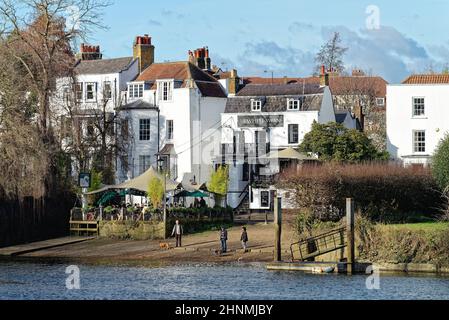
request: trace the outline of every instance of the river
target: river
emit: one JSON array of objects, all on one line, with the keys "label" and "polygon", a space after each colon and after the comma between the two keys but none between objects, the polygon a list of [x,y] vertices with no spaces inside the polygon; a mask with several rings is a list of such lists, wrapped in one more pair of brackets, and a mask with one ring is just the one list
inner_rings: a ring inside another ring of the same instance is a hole
[{"label": "river", "polygon": [[32,299],[51,300],[117,299],[122,300],[189,300],[193,299],[210,300],[306,300],[359,299],[367,300],[392,299],[405,300],[428,299],[440,299],[449,300],[449,277],[405,275],[380,275],[379,289],[367,289],[367,276],[325,275],[315,275],[298,272],[277,272],[267,271],[263,264],[233,264],[229,265],[193,264],[159,267],[134,267],[126,266],[82,265],[77,266],[80,273],[80,289],[70,290],[66,288],[67,270],[68,264],[58,263],[0,262],[0,300],[28,300]]}]

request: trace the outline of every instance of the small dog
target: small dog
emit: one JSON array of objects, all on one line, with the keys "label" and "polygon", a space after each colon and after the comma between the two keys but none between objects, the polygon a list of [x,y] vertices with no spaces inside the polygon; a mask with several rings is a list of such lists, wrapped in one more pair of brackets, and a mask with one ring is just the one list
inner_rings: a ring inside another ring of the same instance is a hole
[{"label": "small dog", "polygon": [[222,256],[223,252],[221,249],[216,249],[214,252],[215,255],[218,256]]},{"label": "small dog", "polygon": [[171,248],[169,244],[170,243],[160,243],[160,249],[163,250],[170,250]]}]

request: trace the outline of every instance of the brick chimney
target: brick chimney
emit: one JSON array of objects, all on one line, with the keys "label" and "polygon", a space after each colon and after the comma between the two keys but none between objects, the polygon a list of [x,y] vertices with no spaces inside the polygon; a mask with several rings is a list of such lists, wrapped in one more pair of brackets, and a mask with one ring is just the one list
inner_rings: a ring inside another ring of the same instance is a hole
[{"label": "brick chimney", "polygon": [[189,51],[189,62],[190,62],[195,65],[199,68],[203,70],[207,70],[207,71],[211,70],[211,60],[209,54],[209,50],[206,46],[202,48],[199,48],[193,51]]},{"label": "brick chimney", "polygon": [[353,69],[352,72],[352,76],[355,77],[365,76],[365,73],[360,69]]},{"label": "brick chimney", "polygon": [[95,46],[89,45],[82,43],[80,48],[80,52],[76,55],[76,58],[80,60],[101,60],[102,58],[102,54],[100,50],[100,46]]},{"label": "brick chimney", "polygon": [[147,68],[154,63],[154,54],[155,48],[151,42],[151,38],[147,33],[143,36],[137,36],[134,43],[133,48],[133,55],[134,59],[139,59],[139,73],[141,73]]},{"label": "brick chimney", "polygon": [[237,70],[233,69],[230,72],[229,84],[228,91],[229,95],[236,95],[239,90],[240,82],[240,78],[238,77]]},{"label": "brick chimney", "polygon": [[363,107],[360,102],[361,101],[357,100],[354,107],[354,114],[355,116],[359,121],[361,127],[361,131],[364,131],[365,120],[365,116],[363,112]]},{"label": "brick chimney", "polygon": [[329,86],[329,75],[325,68],[325,66],[323,65],[320,70],[320,87],[324,87]]}]

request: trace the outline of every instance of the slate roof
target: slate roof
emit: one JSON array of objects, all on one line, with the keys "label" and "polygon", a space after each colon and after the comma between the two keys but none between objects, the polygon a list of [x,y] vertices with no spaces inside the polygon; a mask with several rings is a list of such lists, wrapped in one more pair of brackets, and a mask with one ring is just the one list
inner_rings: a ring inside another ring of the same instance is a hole
[{"label": "slate roof", "polygon": [[220,83],[216,79],[193,64],[189,62],[180,61],[182,62],[155,63],[150,66],[141,73],[135,81],[143,81],[151,83],[151,89],[156,89],[156,80],[167,79],[172,79],[181,82],[180,88],[188,87],[191,78],[193,79],[196,85],[201,92],[203,96],[212,97],[219,97],[226,98],[226,94]]},{"label": "slate roof", "polygon": [[415,74],[417,75],[412,75],[410,76],[401,83],[405,84],[449,84],[449,74]]},{"label": "slate roof", "polygon": [[257,85],[247,85],[240,90],[237,94],[237,96],[268,96],[291,95],[316,94],[321,94],[324,92],[324,88],[319,86],[319,84],[293,84]]},{"label": "slate roof", "polygon": [[75,72],[78,74],[106,74],[119,73],[128,69],[133,63],[135,61],[133,57],[125,57],[123,58],[108,59],[94,60],[79,60],[75,67]]},{"label": "slate roof", "polygon": [[301,106],[301,111],[319,111],[321,108],[324,89],[316,85],[305,85],[290,84],[288,85],[247,85],[234,97],[229,97],[226,106],[225,113],[247,113],[251,112],[251,99],[258,99],[262,100],[262,112],[282,112],[287,111],[287,103],[288,99],[298,99],[302,101]]},{"label": "slate roof", "polygon": [[348,116],[350,116],[349,112],[347,111],[337,111],[335,112],[336,122],[342,124],[343,124]]},{"label": "slate roof", "polygon": [[[375,76],[335,76],[329,78],[329,87],[334,95],[344,95],[349,93],[352,91],[361,92],[375,89],[374,90],[376,97],[386,97],[386,87],[388,82],[381,77]],[[281,84],[295,84],[302,85],[303,83],[310,84],[315,84],[319,85],[320,81],[320,77],[292,78],[276,78],[250,77],[245,77],[243,81],[245,85],[252,84],[278,85]]]}]

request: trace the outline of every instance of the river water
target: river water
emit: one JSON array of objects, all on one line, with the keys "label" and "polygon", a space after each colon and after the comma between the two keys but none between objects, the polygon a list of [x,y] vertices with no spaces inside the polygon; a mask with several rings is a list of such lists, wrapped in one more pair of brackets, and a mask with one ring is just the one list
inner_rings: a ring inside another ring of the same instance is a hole
[{"label": "river water", "polygon": [[[206,300],[310,300],[354,299],[361,300],[395,299],[402,300],[429,299],[440,299],[449,300],[449,277],[425,276],[381,275],[379,281],[379,289],[369,290],[366,284],[368,276],[324,275],[315,275],[298,272],[280,272],[266,271],[264,264],[238,264],[226,265],[194,264],[159,267],[143,267],[88,265],[77,265],[80,273],[80,289],[70,290],[66,288],[68,264],[57,263],[0,262],[0,300],[27,300],[31,299],[50,300],[118,299],[123,300],[189,300],[193,299]],[[69,285],[77,283],[69,281]],[[368,281],[371,285],[376,282]]]}]

